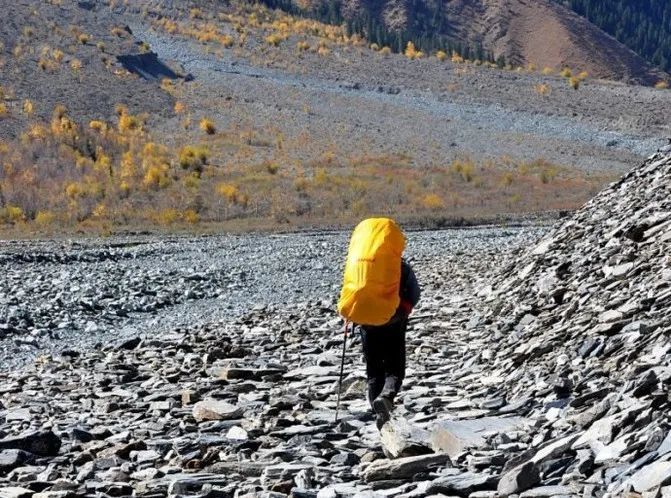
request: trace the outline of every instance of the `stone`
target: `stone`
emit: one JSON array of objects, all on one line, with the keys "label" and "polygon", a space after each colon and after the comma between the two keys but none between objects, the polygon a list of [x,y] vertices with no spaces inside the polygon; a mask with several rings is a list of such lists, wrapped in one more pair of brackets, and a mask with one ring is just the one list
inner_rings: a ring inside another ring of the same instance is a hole
[{"label": "stone", "polygon": [[294,477],[300,472],[312,468],[312,466],[307,464],[299,464],[281,463],[283,464],[269,465],[264,468],[262,472],[260,481],[263,487],[267,489],[277,482],[289,481],[293,481]]},{"label": "stone", "polygon": [[8,410],[5,414],[5,422],[11,422],[20,421],[29,422],[32,418],[29,408],[20,408],[22,409]]},{"label": "stone", "polygon": [[348,453],[340,453],[335,455],[331,458],[330,463],[334,465],[353,466],[358,464],[360,460],[354,453]]},{"label": "stone", "polygon": [[193,408],[193,416],[197,421],[218,420],[226,420],[239,419],[243,413],[242,409],[232,404],[222,400],[210,399],[206,399],[195,404]]},{"label": "stone", "polygon": [[15,468],[23,465],[27,463],[32,463],[35,458],[33,454],[18,449],[0,450],[0,471],[5,473]]},{"label": "stone", "polygon": [[229,429],[226,435],[228,439],[244,441],[249,439],[248,433],[242,427],[238,426],[234,426]]},{"label": "stone", "polygon": [[8,437],[0,440],[0,449],[18,449],[40,456],[57,456],[61,445],[61,439],[51,431],[39,431],[37,432],[31,432],[15,437]]},{"label": "stone", "polygon": [[34,492],[31,490],[23,487],[13,486],[7,487],[0,487],[0,498],[29,498],[33,496]]},{"label": "stone", "polygon": [[538,450],[531,460],[535,463],[539,464],[547,460],[554,459],[561,456],[572,447],[573,443],[579,438],[580,434],[573,434],[551,442]]},{"label": "stone", "polygon": [[531,488],[540,482],[540,477],[537,465],[533,461],[529,461],[509,471],[501,476],[497,487],[497,491],[501,498],[520,493]]},{"label": "stone", "polygon": [[399,458],[434,453],[430,446],[429,434],[428,432],[413,425],[403,418],[393,417],[382,427],[380,434],[380,439],[386,454],[392,458]]},{"label": "stone", "polygon": [[643,467],[635,473],[623,483],[622,489],[631,486],[635,491],[640,493],[652,490],[659,487],[671,484],[671,461],[657,461]]},{"label": "stone", "polygon": [[520,494],[520,498],[549,498],[557,496],[571,496],[575,495],[575,491],[567,486],[557,485],[552,486],[546,486],[536,487],[523,492]]},{"label": "stone", "polygon": [[469,497],[475,492],[480,491],[495,490],[498,482],[498,477],[486,474],[478,474],[467,472],[459,474],[445,477],[441,477],[431,482],[427,490],[425,491],[427,495],[443,495],[450,496]]},{"label": "stone", "polygon": [[389,479],[403,479],[410,478],[414,475],[420,472],[426,472],[432,469],[444,467],[450,465],[449,455],[445,454],[431,454],[401,458],[393,460],[377,460],[368,465],[364,471],[363,477],[368,482]]},{"label": "stone", "polygon": [[265,376],[282,374],[286,372],[286,369],[280,369],[276,368],[272,369],[257,369],[247,368],[225,367],[226,368],[219,369],[217,374],[219,378],[227,380],[260,380]]},{"label": "stone", "polygon": [[518,417],[484,417],[479,419],[467,420],[449,420],[440,422],[434,425],[430,437],[431,445],[434,451],[447,453],[453,459],[468,449],[482,447],[485,443],[484,434],[488,432],[507,432],[525,424],[525,419]]}]

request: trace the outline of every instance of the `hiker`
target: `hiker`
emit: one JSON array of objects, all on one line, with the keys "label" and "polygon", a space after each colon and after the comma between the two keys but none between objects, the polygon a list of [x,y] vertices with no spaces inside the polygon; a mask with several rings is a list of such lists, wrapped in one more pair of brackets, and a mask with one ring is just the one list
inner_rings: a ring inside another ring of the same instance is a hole
[{"label": "hiker", "polygon": [[401,275],[399,295],[400,303],[393,317],[386,324],[379,326],[359,325],[366,367],[366,371],[368,382],[368,399],[377,417],[377,425],[379,429],[389,420],[395,396],[399,391],[405,376],[406,359],[405,336],[409,316],[419,300],[420,294],[420,289],[411,266],[403,260],[401,266]]},{"label": "hiker", "polygon": [[405,375],[405,334],[410,313],[419,300],[420,290],[412,267],[401,257],[405,244],[405,238],[397,224],[389,218],[372,218],[363,221],[356,227],[351,237],[340,299],[338,305],[339,312],[346,319],[357,325],[361,335],[368,382],[368,399],[377,417],[377,425],[380,429],[389,420],[394,399],[400,388]]}]

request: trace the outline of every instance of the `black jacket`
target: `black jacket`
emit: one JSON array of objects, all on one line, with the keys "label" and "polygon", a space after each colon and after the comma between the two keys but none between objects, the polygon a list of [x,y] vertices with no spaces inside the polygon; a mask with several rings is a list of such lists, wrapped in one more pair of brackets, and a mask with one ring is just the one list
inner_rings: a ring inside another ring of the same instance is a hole
[{"label": "black jacket", "polygon": [[[407,316],[417,304],[419,302],[421,291],[414,272],[411,266],[404,260],[401,261],[401,277],[399,294],[401,301],[399,309]],[[398,309],[396,315],[399,312]]]}]

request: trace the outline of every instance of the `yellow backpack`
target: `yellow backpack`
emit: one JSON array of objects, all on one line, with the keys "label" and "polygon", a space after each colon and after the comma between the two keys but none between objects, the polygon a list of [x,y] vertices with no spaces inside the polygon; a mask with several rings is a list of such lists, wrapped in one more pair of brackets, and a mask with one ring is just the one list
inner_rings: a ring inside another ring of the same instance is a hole
[{"label": "yellow backpack", "polygon": [[342,290],[338,304],[338,311],[345,319],[360,325],[383,325],[391,319],[400,303],[399,291],[401,272],[401,259],[405,244],[405,237],[396,223],[389,218],[371,218],[363,221],[356,227],[351,237],[344,274]]}]

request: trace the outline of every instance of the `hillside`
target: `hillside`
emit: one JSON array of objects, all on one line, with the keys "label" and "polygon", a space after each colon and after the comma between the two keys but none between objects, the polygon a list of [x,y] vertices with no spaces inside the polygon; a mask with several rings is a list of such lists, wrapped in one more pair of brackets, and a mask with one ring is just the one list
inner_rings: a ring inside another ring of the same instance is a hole
[{"label": "hillside", "polygon": [[369,44],[342,26],[329,25],[244,2],[138,2],[23,2],[11,5],[11,22],[1,25],[3,70],[0,74],[0,230],[7,233],[83,230],[107,233],[128,229],[205,229],[328,225],[345,224],[369,214],[388,214],[421,226],[481,222],[572,210],[670,136],[669,123],[659,110],[671,106],[671,92],[598,80],[583,74],[572,78],[531,68],[510,70],[436,53],[399,55]]},{"label": "hillside", "polygon": [[[596,77],[651,85],[668,77],[624,45],[563,5],[549,0],[542,0],[531,2],[520,0],[463,0],[447,2],[428,0],[418,0],[410,2],[387,1],[345,0],[340,5],[342,15],[356,30],[367,34],[372,41],[398,48],[405,46],[403,41],[411,38],[423,49],[429,51],[447,47],[463,54],[468,58],[484,58],[487,53],[491,59],[523,67],[531,64],[541,68],[547,67],[557,69],[568,67],[580,72],[585,71]],[[325,0],[321,7],[312,6],[312,10],[321,10],[327,14],[332,10],[322,6],[334,3]]]},{"label": "hillside", "polygon": [[65,106],[72,115],[83,122],[98,119],[109,120],[113,117],[115,104],[123,103],[134,113],[144,113],[157,119],[165,118],[170,112],[172,99],[166,93],[157,91],[157,79],[171,75],[167,71],[159,71],[153,81],[136,77],[127,70],[122,61],[136,57],[146,57],[141,42],[128,30],[126,21],[109,9],[98,9],[95,2],[58,1],[46,2],[7,2],[3,7],[6,21],[0,24],[0,100],[5,105],[0,121],[0,138],[15,138],[31,123],[37,120],[49,120],[56,105]]}]

